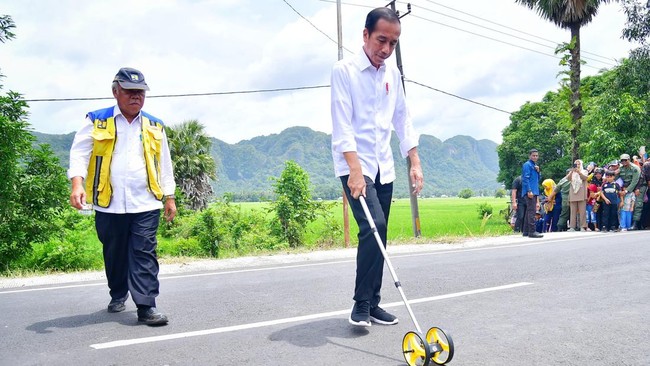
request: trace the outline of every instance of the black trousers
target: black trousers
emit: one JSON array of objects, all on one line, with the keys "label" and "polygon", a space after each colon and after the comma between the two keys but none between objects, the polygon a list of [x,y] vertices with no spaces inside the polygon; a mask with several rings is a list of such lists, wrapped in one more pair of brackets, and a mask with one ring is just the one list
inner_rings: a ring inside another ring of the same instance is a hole
[{"label": "black trousers", "polygon": [[517,232],[522,232],[522,230],[524,215],[526,207],[525,199],[520,197],[521,198],[517,198],[517,209],[515,214],[516,216],[514,231]]},{"label": "black trousers", "polygon": [[[384,260],[368,221],[359,200],[351,198],[351,193],[347,184],[349,176],[342,176],[341,181],[355,219],[359,227],[357,255],[356,259],[357,265],[354,297],[354,301],[369,301],[371,306],[377,306],[381,299],[380,292],[382,283]],[[379,172],[374,183],[369,177],[364,176],[366,184],[366,202],[385,248],[387,235],[387,226],[393,190],[393,182],[383,185],[379,183]]]},{"label": "black trousers", "polygon": [[159,223],[160,210],[155,210],[139,213],[115,214],[96,212],[95,223],[98,236],[103,245],[103,253],[105,268],[111,299],[125,301],[130,293],[135,304],[139,306],[155,306],[155,299],[159,292],[159,283],[158,278],[159,266],[156,253],[157,242],[156,235]]},{"label": "black trousers", "polygon": [[604,202],[602,202],[601,211],[602,209],[602,218],[603,222],[601,230],[614,230],[618,228],[618,204],[607,204]]},{"label": "black trousers", "polygon": [[535,216],[536,212],[537,196],[534,195],[531,199],[526,194],[523,198],[523,201],[525,201],[526,208],[525,209],[524,218],[522,228],[522,233],[526,235],[536,232],[536,227]]}]

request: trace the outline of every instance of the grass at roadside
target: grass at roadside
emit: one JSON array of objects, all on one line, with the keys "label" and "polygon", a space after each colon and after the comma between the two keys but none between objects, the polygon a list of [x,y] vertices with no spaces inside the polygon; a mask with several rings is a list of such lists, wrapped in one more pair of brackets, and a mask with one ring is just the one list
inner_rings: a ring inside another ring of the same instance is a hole
[{"label": "grass at roadside", "polygon": [[[393,201],[389,223],[388,239],[391,244],[444,242],[451,243],[470,237],[503,235],[512,231],[498,212],[507,207],[507,198],[500,199],[484,197],[467,199],[453,198],[431,198],[418,200],[422,237],[416,239],[413,235],[410,202],[407,198]],[[269,203],[232,203],[225,211],[230,212],[225,221],[215,215],[214,234],[218,239],[209,239],[219,244],[219,258],[269,254],[281,252],[295,252],[344,247],[342,202],[329,202],[329,215],[319,216],[317,220],[309,224],[304,236],[304,245],[293,249],[272,235],[268,227],[274,216],[269,210]],[[96,236],[93,216],[72,217],[73,223],[67,231],[65,237],[51,239],[47,243],[33,244],[33,251],[14,266],[0,275],[6,276],[21,276],[63,271],[96,270],[103,268],[102,247]],[[205,230],[203,219],[198,213],[176,219],[172,230],[164,236],[164,227],[159,230],[158,253],[162,263],[178,262],[207,255],[201,230]],[[357,225],[350,212],[350,246],[356,246]],[[492,216],[487,219],[479,218],[478,205],[488,205],[492,207]],[[227,236],[228,228],[235,228],[229,235],[237,234],[236,238]]]}]

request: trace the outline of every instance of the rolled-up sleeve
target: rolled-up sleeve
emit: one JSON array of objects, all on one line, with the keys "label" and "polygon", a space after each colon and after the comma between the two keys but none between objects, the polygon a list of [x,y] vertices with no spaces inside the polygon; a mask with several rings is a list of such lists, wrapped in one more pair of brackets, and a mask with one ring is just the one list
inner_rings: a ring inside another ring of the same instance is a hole
[{"label": "rolled-up sleeve", "polygon": [[93,140],[91,135],[93,128],[93,123],[87,116],[84,124],[81,128],[75,135],[70,151],[69,166],[67,173],[68,178],[70,179],[74,177],[79,176],[85,179],[87,173],[89,161],[93,146]]},{"label": "rolled-up sleeve", "polygon": [[352,115],[353,111],[352,100],[350,92],[350,79],[343,65],[338,63],[334,65],[331,76],[331,106],[332,128],[332,150],[338,153],[357,151],[357,146],[354,131],[352,124]]}]

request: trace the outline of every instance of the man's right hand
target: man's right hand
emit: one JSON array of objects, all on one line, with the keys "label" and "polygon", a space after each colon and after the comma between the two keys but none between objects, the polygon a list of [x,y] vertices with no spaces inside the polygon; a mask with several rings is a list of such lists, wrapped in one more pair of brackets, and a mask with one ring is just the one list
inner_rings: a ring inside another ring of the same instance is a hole
[{"label": "man's right hand", "polygon": [[360,195],[366,197],[366,184],[365,179],[361,171],[362,170],[354,170],[350,172],[348,180],[348,186],[351,192],[351,194],[354,199],[358,199]]},{"label": "man's right hand", "polygon": [[83,178],[78,176],[72,178],[72,192],[70,196],[70,202],[71,206],[77,209],[81,210],[86,202],[86,194],[85,190],[83,186]]}]

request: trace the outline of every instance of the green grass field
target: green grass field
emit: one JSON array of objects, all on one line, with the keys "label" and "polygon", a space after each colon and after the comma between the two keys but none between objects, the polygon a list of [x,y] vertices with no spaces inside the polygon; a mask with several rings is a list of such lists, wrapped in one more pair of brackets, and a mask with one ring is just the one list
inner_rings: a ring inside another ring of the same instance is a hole
[{"label": "green grass field", "polygon": [[[418,200],[422,238],[416,241],[436,241],[462,237],[483,236],[495,236],[510,233],[511,229],[499,214],[500,210],[505,209],[508,205],[508,198],[478,197],[463,199],[455,198],[430,198]],[[396,242],[414,242],[411,216],[410,201],[406,199],[398,199],[393,202],[389,219],[389,227],[388,240]],[[308,232],[305,237],[308,247],[319,245],[319,236],[323,236],[326,223],[320,219],[308,226]],[[492,205],[493,213],[491,217],[485,221],[479,218],[477,209],[479,205],[485,203]],[[339,200],[332,209],[334,221],[343,226],[343,217],[342,204]],[[261,210],[269,206],[265,203],[237,203],[245,210]],[[355,246],[358,229],[350,210],[350,228],[351,244]],[[344,242],[342,233],[337,237],[336,243],[329,243],[333,246],[340,246]]]},{"label": "green grass field", "polygon": [[[462,238],[500,235],[510,233],[511,229],[499,212],[507,206],[507,198],[472,198],[468,199],[452,198],[430,198],[418,200],[422,235],[417,239],[413,237],[410,204],[408,199],[395,200],[392,205],[389,221],[388,239],[391,244],[408,243],[455,242]],[[97,238],[92,217],[80,217],[85,223],[69,233],[67,239],[54,239],[47,242],[33,245],[34,251],[4,275],[22,275],[45,272],[96,269],[101,269],[103,265],[101,252],[103,247]],[[223,258],[251,255],[265,255],[280,251],[299,251],[345,247],[343,228],[342,202],[329,202],[331,213],[328,218],[321,216],[315,221],[309,224],[304,236],[304,245],[298,248],[291,248],[285,243],[273,244],[269,246],[262,241],[267,238],[253,235],[247,237],[246,242],[235,248],[224,247],[218,257]],[[163,261],[169,262],[185,260],[188,250],[196,249],[197,241],[159,235],[158,253]],[[273,220],[273,214],[268,211],[269,203],[231,203],[236,207],[240,207],[243,212],[253,210],[266,216],[267,220]],[[492,205],[493,213],[489,219],[480,219],[477,208],[482,204]],[[356,246],[358,229],[350,211],[350,246]]]}]

